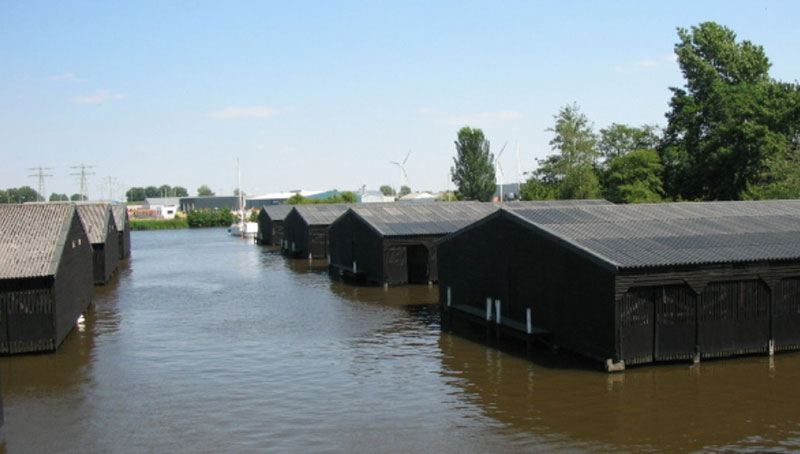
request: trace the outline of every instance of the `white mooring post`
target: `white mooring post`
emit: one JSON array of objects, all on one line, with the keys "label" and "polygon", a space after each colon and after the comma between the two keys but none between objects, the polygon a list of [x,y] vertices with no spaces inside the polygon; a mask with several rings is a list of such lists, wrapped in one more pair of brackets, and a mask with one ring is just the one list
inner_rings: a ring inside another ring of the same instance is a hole
[{"label": "white mooring post", "polygon": [[357,264],[355,260],[353,262],[352,271],[353,269],[353,274],[356,274],[357,272]]},{"label": "white mooring post", "polygon": [[448,286],[447,289],[447,307],[450,307],[452,302],[451,287]]},{"label": "white mooring post", "polygon": [[294,252],[295,252],[296,248],[295,242],[293,241],[292,240],[291,247],[291,251]]},{"label": "white mooring post", "polygon": [[495,321],[497,325],[501,323],[501,302],[498,298],[495,302],[496,317]]},{"label": "white mooring post", "polygon": [[491,320],[492,310],[492,299],[491,297],[487,297],[486,302],[486,320],[489,321]]},{"label": "white mooring post", "polygon": [[531,309],[527,307],[526,312],[526,322],[527,334],[532,334],[532,324]]}]

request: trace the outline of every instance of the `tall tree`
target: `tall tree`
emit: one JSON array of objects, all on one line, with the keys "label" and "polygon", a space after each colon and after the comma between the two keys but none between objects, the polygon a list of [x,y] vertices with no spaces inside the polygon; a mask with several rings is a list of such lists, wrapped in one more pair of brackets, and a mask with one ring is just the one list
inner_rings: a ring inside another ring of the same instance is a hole
[{"label": "tall tree", "polygon": [[176,197],[188,197],[189,195],[187,189],[181,186],[177,186],[173,187],[173,195]]},{"label": "tall tree", "polygon": [[213,191],[206,185],[201,185],[197,190],[198,197],[199,196],[213,196],[215,195]]},{"label": "tall tree", "polygon": [[60,194],[52,192],[49,198],[49,201],[53,202],[58,201],[69,201],[69,197],[65,194]]},{"label": "tall tree", "polygon": [[402,185],[400,189],[399,196],[400,197],[402,197],[411,193],[412,192],[410,187],[406,185]]},{"label": "tall tree", "polygon": [[705,22],[689,30],[678,28],[679,41],[675,46],[678,62],[686,82],[683,88],[673,88],[664,140],[660,152],[665,168],[665,185],[669,195],[687,199],[728,200],[741,198],[744,192],[770,182],[769,164],[779,167],[797,148],[796,140],[800,115],[800,96],[797,84],[786,84],[771,79],[768,73],[771,65],[762,47],[747,41],[736,42],[736,35],[732,30],[712,22]]},{"label": "tall tree", "polygon": [[608,127],[600,130],[600,137],[597,144],[597,148],[601,155],[607,160],[638,150],[645,149],[656,149],[660,141],[660,134],[657,126],[644,124],[640,127],[633,127],[622,124],[613,123]]},{"label": "tall tree", "polygon": [[496,189],[495,174],[493,165],[494,157],[490,150],[490,144],[485,138],[482,130],[464,126],[458,133],[455,143],[457,155],[454,159],[454,165],[451,169],[451,177],[458,190],[458,199],[469,200],[490,201]]},{"label": "tall tree", "polygon": [[145,193],[145,189],[141,187],[131,187],[126,193],[126,197],[128,202],[137,202],[144,201],[146,197]]},{"label": "tall tree", "polygon": [[87,200],[86,196],[79,194],[75,193],[70,196],[70,200],[73,201],[85,201]]},{"label": "tall tree", "polygon": [[662,201],[663,191],[661,175],[663,170],[659,155],[654,149],[645,148],[629,152],[618,156],[608,161],[604,181],[604,195],[607,200],[617,203],[629,203],[658,202]]},{"label": "tall tree", "polygon": [[389,185],[383,185],[379,187],[381,192],[384,196],[390,196],[395,195],[396,191]]},{"label": "tall tree", "polygon": [[526,185],[526,189],[523,193],[523,198],[544,198],[574,199],[597,198],[602,193],[596,167],[599,154],[596,147],[597,137],[589,120],[580,110],[577,104],[564,106],[554,117],[555,125],[547,130],[555,134],[549,143],[555,153],[538,162],[539,166],[532,180],[537,180]]},{"label": "tall tree", "polygon": [[161,191],[157,187],[153,186],[148,186],[144,188],[146,198],[153,198],[162,197]]}]

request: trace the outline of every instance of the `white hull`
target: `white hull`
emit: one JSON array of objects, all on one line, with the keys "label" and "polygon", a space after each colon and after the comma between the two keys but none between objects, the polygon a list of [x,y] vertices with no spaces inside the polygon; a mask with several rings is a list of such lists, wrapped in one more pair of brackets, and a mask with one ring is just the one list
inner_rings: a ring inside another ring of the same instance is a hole
[{"label": "white hull", "polygon": [[258,232],[258,223],[252,222],[246,222],[244,223],[241,222],[232,224],[228,230],[232,236],[247,237],[255,237]]}]

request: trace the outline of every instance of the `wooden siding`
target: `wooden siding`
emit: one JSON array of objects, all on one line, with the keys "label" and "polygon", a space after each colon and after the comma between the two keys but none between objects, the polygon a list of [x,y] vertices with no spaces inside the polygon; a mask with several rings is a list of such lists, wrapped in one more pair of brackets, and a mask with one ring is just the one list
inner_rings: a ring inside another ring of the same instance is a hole
[{"label": "wooden siding", "polygon": [[329,234],[330,268],[332,273],[349,277],[365,283],[384,284],[383,239],[377,232],[355,215],[352,211],[348,211],[329,227]]},{"label": "wooden siding", "polygon": [[[499,212],[438,243],[438,261],[441,305],[446,308],[449,290],[452,310],[476,315],[487,314],[489,323],[524,333],[527,329],[527,311],[531,310],[533,331],[550,333],[552,342],[560,346],[598,360],[613,358],[615,351],[615,311],[613,295],[613,274],[561,245],[550,237],[538,234],[503,212]],[[498,322],[497,308],[498,302],[501,309]],[[487,311],[487,299],[490,303]]]},{"label": "wooden siding", "polygon": [[296,211],[291,211],[285,219],[283,224],[284,228],[283,237],[281,245],[281,252],[289,256],[299,258],[307,258],[310,246],[310,228],[302,218]]},{"label": "wooden siding", "polygon": [[[87,237],[80,224],[79,218],[76,214],[69,232],[68,241],[57,270],[54,283],[55,309],[55,349],[61,344],[74,327],[77,317],[85,312],[91,302],[94,295],[92,261],[92,248]],[[130,232],[129,228],[125,232]]]},{"label": "wooden siding", "polygon": [[383,246],[381,250],[384,271],[381,281],[390,285],[413,284],[425,284],[438,281],[438,274],[436,240],[442,237],[442,234],[432,236],[394,237],[383,237]]}]

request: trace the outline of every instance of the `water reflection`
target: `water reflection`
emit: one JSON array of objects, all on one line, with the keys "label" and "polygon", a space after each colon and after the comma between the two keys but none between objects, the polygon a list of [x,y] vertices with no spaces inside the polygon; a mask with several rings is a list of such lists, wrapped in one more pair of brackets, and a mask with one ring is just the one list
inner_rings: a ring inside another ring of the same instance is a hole
[{"label": "water reflection", "polygon": [[581,368],[576,360],[577,369],[555,359],[550,351],[535,348],[525,357],[492,348],[476,348],[474,342],[480,335],[469,340],[459,335],[443,333],[440,342],[444,373],[465,392],[463,399],[481,407],[487,416],[501,422],[523,439],[535,434],[562,445],[578,446],[590,444],[593,451],[668,451],[673,452],[725,450],[731,452],[775,451],[800,449],[800,413],[796,410],[800,397],[800,354],[780,355],[771,360],[767,357],[752,357],[702,363],[695,366],[682,364],[632,368],[620,374],[605,374]]}]

